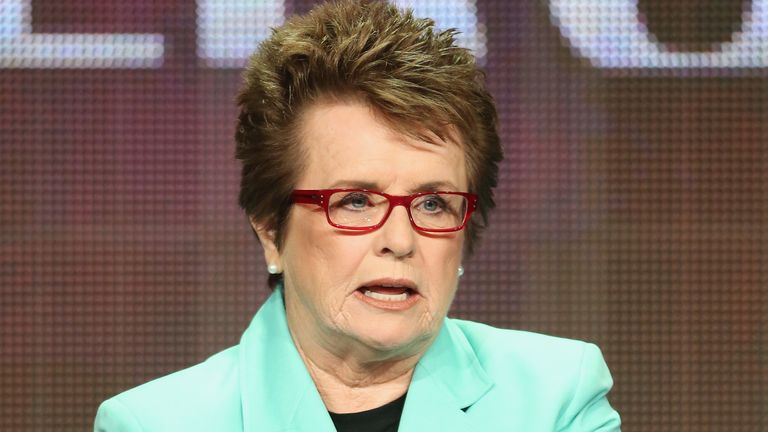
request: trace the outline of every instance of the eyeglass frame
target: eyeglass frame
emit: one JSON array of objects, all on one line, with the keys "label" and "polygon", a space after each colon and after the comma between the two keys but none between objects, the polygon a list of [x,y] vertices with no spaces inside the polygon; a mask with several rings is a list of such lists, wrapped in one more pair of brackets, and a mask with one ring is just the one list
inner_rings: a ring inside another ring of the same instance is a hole
[{"label": "eyeglass frame", "polygon": [[[354,188],[342,188],[340,189],[320,189],[316,190],[296,189],[291,194],[292,202],[296,204],[315,204],[323,208],[328,223],[332,226],[340,229],[367,232],[375,231],[385,224],[394,208],[401,205],[406,209],[411,225],[416,231],[432,233],[439,233],[456,232],[464,229],[472,214],[477,209],[477,195],[469,192],[439,191],[425,191],[407,195],[393,195],[373,190]],[[386,198],[389,204],[388,210],[379,223],[369,227],[354,227],[336,224],[331,220],[329,210],[329,197],[336,192],[361,192],[377,194]],[[467,208],[462,222],[459,226],[452,228],[424,228],[417,225],[414,220],[411,211],[411,203],[420,196],[439,194],[462,195],[467,201]]]}]

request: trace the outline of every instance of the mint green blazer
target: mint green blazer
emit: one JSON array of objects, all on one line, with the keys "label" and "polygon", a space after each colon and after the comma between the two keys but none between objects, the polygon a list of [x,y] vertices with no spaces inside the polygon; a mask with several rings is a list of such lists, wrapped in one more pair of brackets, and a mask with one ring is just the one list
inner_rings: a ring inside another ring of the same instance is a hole
[{"label": "mint green blazer", "polygon": [[[408,392],[399,429],[404,432],[567,431],[620,431],[620,417],[605,398],[613,381],[599,349],[593,344],[518,331],[497,329],[480,323],[446,318],[438,337],[417,364]],[[181,431],[314,432],[335,431],[331,418],[289,334],[281,290],[277,289],[259,310],[237,345],[216,354],[199,364],[131,389],[103,402],[96,413],[94,431]]]}]

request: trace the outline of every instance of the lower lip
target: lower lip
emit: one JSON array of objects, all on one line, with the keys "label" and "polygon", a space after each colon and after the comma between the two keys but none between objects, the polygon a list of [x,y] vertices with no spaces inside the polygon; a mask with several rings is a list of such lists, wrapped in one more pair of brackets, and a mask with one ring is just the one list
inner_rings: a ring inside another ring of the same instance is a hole
[{"label": "lower lip", "polygon": [[399,311],[406,310],[414,306],[418,301],[421,296],[417,293],[412,291],[405,300],[399,301],[389,301],[376,299],[365,295],[361,290],[358,290],[353,293],[358,299],[374,307],[381,309],[395,311]]}]

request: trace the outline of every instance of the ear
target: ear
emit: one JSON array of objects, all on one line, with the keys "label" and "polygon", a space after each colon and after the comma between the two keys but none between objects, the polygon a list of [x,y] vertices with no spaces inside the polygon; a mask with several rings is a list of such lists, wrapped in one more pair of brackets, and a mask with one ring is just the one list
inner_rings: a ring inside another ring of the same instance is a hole
[{"label": "ear", "polygon": [[249,217],[250,224],[258,237],[264,250],[265,261],[267,266],[276,266],[277,272],[280,273],[283,271],[280,254],[276,245],[276,234],[275,230],[266,228],[264,223],[256,221],[253,217]]}]

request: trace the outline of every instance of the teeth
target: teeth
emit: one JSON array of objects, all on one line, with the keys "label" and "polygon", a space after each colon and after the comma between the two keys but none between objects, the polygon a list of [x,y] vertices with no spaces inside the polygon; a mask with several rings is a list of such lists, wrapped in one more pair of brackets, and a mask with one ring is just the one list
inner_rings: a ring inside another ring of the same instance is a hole
[{"label": "teeth", "polygon": [[[386,301],[393,301],[391,302],[400,301],[404,301],[409,297],[407,292],[400,294],[384,294],[368,290],[364,290],[364,295],[376,299]],[[386,286],[385,284],[381,286]]]}]

